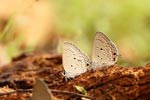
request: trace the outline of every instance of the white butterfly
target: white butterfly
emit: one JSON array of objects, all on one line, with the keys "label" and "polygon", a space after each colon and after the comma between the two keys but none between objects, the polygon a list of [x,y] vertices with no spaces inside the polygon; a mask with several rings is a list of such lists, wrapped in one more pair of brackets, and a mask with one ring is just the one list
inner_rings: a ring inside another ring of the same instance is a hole
[{"label": "white butterfly", "polygon": [[79,49],[74,45],[73,44],[68,42],[64,42],[63,59],[63,65],[65,72],[65,76],[69,78],[74,78],[76,76],[81,74],[82,73],[86,72],[89,68],[91,64],[91,63],[87,55],[81,52],[80,49]]},{"label": "white butterfly", "polygon": [[79,48],[78,48],[74,45],[73,44],[68,42],[64,42],[63,59],[63,65],[65,72],[65,76],[68,78],[74,78],[76,76],[81,74],[85,72],[89,69],[94,69],[98,67],[107,66],[108,66],[112,65],[116,63],[118,59],[118,52],[117,48],[113,42],[104,34],[100,32],[97,32],[95,36],[94,42],[93,44],[93,48],[92,61],[89,60],[88,56],[81,52]]},{"label": "white butterfly", "polygon": [[118,58],[118,50],[116,46],[109,38],[110,37],[107,37],[104,33],[98,32],[97,32],[95,36],[93,46],[92,61],[92,65],[97,67],[108,66],[113,65],[117,62]]}]

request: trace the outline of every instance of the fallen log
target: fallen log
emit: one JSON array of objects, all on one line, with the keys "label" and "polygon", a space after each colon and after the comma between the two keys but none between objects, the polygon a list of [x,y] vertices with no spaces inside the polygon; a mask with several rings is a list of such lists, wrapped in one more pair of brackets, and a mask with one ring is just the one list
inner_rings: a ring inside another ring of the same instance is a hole
[{"label": "fallen log", "polygon": [[[140,100],[146,100],[150,99],[149,95],[150,93],[150,64],[145,65],[147,66],[139,67],[122,67],[117,65],[101,68],[95,70],[91,70],[82,74],[78,76],[73,79],[68,79],[66,82],[66,79],[62,73],[63,73],[62,61],[61,55],[54,55],[50,53],[34,53],[32,54],[24,55],[14,59],[11,64],[5,66],[1,68],[0,69],[0,87],[4,87],[7,86],[10,88],[15,90],[22,89],[26,90],[27,89],[32,89],[35,83],[35,78],[39,78],[43,79],[50,89],[53,89],[61,91],[66,91],[76,93],[81,93],[74,87],[76,86],[80,86],[84,88],[87,92],[88,96],[96,98],[98,100]],[[7,100],[22,100],[30,98],[32,94],[32,92],[27,91],[25,92],[18,92],[10,94],[4,95],[0,95],[0,99]],[[57,93],[53,93],[54,96],[58,98],[66,100],[67,99],[79,99],[79,97],[75,97],[74,95],[69,94]]]}]

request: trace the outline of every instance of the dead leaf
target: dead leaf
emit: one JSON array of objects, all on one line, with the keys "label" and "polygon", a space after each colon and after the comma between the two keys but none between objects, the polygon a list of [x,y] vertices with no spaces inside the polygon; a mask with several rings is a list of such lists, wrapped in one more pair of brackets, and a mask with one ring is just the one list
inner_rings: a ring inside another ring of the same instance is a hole
[{"label": "dead leaf", "polygon": [[60,100],[58,99],[52,95],[52,94],[48,87],[42,80],[38,79],[36,79],[36,84],[34,85],[33,92],[31,99],[32,100]]},{"label": "dead leaf", "polygon": [[75,85],[75,88],[80,92],[85,95],[87,95],[87,91],[83,88],[85,87]]}]

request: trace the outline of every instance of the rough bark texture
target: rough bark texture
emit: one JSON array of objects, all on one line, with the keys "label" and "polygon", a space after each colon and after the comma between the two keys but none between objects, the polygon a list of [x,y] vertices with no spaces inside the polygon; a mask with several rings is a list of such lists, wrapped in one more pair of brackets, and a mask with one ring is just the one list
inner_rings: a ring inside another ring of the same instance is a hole
[{"label": "rough bark texture", "polygon": [[[64,91],[68,91],[72,92],[79,93],[74,86],[76,85],[84,87],[84,89],[88,92],[88,96],[94,97],[98,100],[149,100],[150,98],[150,66],[148,63],[146,66],[140,67],[122,67],[117,65],[111,66],[89,71],[67,81],[66,80],[62,73],[63,72],[62,61],[61,55],[56,55],[49,53],[29,53],[27,54],[23,54],[18,57],[14,58],[11,64],[5,66],[0,69],[0,92],[1,94],[1,88],[6,86],[10,89],[32,89],[35,83],[35,78],[39,77],[40,78],[41,78],[46,82],[50,89],[55,89]],[[29,99],[32,94],[32,92],[19,92],[10,94],[4,95],[0,95],[0,99],[3,100],[24,100]],[[73,95],[58,93],[53,93],[57,98],[68,99],[68,98],[73,99],[80,99]]]}]

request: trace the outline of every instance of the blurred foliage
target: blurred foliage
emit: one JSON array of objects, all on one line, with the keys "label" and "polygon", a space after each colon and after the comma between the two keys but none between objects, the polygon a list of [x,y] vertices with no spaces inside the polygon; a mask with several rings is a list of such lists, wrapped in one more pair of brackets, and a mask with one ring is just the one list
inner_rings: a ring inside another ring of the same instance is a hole
[{"label": "blurred foliage", "polygon": [[[13,53],[14,54],[17,50],[18,49],[14,46],[17,46],[17,44],[13,44],[12,46],[13,41],[12,40],[12,35],[14,31],[13,28],[14,24],[13,17],[10,17],[8,21],[5,23],[7,25],[4,25],[4,29],[3,29],[1,33],[0,31],[0,42],[1,50],[2,48],[4,52],[5,50],[7,54],[6,53],[7,57],[8,57],[10,58],[6,59],[10,61]],[[2,21],[1,19],[0,21]]]},{"label": "blurred foliage", "polygon": [[29,50],[29,47],[24,50],[23,51],[21,47],[22,47],[23,40],[22,42],[23,38],[22,34],[15,34],[15,29],[14,31],[15,23],[14,18],[15,16],[14,15],[12,16],[7,20],[5,24],[7,25],[4,25],[4,29],[3,29],[1,33],[0,31],[0,46],[2,50],[3,48],[3,52],[4,51],[8,54],[6,54],[8,59],[4,59],[9,61],[5,61],[7,62],[10,62],[12,58],[13,57],[19,54],[28,50]]},{"label": "blurred foliage", "polygon": [[[71,42],[74,42],[82,51],[88,53],[86,54],[91,55],[92,49],[93,37],[94,39],[95,32],[99,31],[103,32],[113,40],[117,46],[119,50],[120,55],[119,60],[120,64],[127,66],[130,65],[143,65],[150,61],[150,48],[149,44],[150,40],[150,1],[146,0],[142,1],[143,0],[124,0],[126,1],[112,0],[107,1],[105,0],[93,0],[95,1],[87,0],[53,0],[49,0],[50,5],[53,4],[54,15],[57,19],[49,19],[51,20],[55,20],[56,32],[60,35],[62,40],[59,41],[67,40]],[[13,30],[14,25],[13,16],[7,22],[7,23],[4,28],[0,33],[0,45],[7,45],[6,50],[10,58],[15,55],[21,52],[22,52],[21,48],[22,46],[23,34],[22,36],[20,32],[17,36],[14,35],[15,31],[16,30]],[[24,49],[23,52],[24,51],[31,50],[32,46]],[[61,46],[64,43],[60,42]]]},{"label": "blurred foliage", "polygon": [[7,22],[7,23],[2,31],[1,33],[0,31],[0,43],[4,43],[9,41],[12,36],[10,35],[12,35],[14,31],[13,30],[13,26],[14,22],[13,21],[13,17],[10,17],[8,21]]},{"label": "blurred foliage", "polygon": [[56,11],[57,19],[57,26],[59,33],[60,33],[73,42],[74,42],[83,50],[81,51],[86,51],[91,56],[92,44],[94,36],[94,35],[96,31],[100,31],[106,33],[116,44],[119,49],[120,55],[121,55],[120,60],[121,64],[126,65],[130,64],[135,65],[142,65],[149,61],[150,61],[150,48],[149,44],[150,40],[150,1],[146,0],[143,1],[139,0],[124,0],[126,1],[112,0],[107,1],[105,0],[93,0],[95,1],[87,0],[64,0],[58,1],[54,1]]}]

